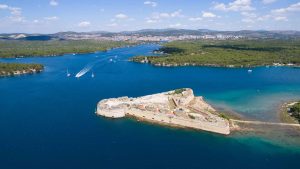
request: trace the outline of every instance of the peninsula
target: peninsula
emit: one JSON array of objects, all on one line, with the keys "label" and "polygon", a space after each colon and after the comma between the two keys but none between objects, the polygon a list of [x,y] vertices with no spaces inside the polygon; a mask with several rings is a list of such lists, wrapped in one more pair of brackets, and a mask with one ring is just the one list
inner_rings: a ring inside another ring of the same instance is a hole
[{"label": "peninsula", "polygon": [[150,122],[172,126],[185,127],[195,129],[208,131],[226,135],[230,134],[230,128],[229,121],[216,111],[214,108],[204,101],[203,97],[195,97],[192,89],[186,88],[171,91],[150,95],[141,97],[133,98],[124,97],[107,99],[102,100],[98,103],[97,108],[96,114],[102,116],[110,118],[121,118],[126,116],[138,118],[140,120],[148,121]]},{"label": "peninsula", "polygon": [[148,63],[157,66],[164,66],[168,67],[179,66],[200,66],[223,67],[245,67],[268,66],[289,66],[293,67],[300,66],[300,40],[279,40],[275,39],[257,40],[240,40],[194,40],[174,41],[166,43],[158,50],[153,52],[160,55],[158,56],[136,56],[130,59],[131,61],[141,63]]},{"label": "peninsula", "polygon": [[44,70],[44,66],[40,64],[34,64],[16,63],[1,63],[0,61],[0,77],[9,76],[13,76],[25,74],[29,74],[38,73]]}]

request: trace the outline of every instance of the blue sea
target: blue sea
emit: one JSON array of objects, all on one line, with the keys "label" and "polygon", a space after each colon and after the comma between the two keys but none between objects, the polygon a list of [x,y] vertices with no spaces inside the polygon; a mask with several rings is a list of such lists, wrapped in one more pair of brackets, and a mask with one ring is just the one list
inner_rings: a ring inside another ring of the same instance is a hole
[{"label": "blue sea", "polygon": [[[83,169],[105,168],[128,169],[143,169],[154,168],[171,169],[218,168],[268,168],[272,169],[279,168],[299,168],[300,148],[300,140],[299,131],[281,130],[275,129],[275,135],[266,128],[266,132],[234,132],[231,136],[226,136],[200,131],[173,128],[140,122],[128,118],[112,120],[96,116],[95,111],[97,102],[106,98],[125,96],[135,97],[185,87],[192,88],[196,95],[203,96],[212,105],[224,111],[237,112],[245,118],[264,121],[278,121],[278,105],[283,102],[291,100],[300,99],[300,69],[285,67],[261,67],[253,68],[250,74],[247,68],[178,67],[155,67],[150,65],[128,62],[128,58],[137,55],[151,55],[153,50],[160,47],[156,44],[148,44],[125,48],[118,48],[103,52],[98,52],[87,54],[67,54],[63,56],[14,59],[0,59],[0,62],[40,63],[45,65],[45,71],[39,74],[0,78],[0,169],[49,169],[58,168]],[[76,74],[82,70],[89,71],[79,78],[75,78]],[[67,77],[67,71],[71,73],[71,77]]]}]

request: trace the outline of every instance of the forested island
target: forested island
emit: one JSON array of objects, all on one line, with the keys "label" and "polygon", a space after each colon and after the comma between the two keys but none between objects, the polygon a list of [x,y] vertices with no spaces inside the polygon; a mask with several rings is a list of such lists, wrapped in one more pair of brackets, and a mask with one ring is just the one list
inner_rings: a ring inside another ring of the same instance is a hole
[{"label": "forested island", "polygon": [[0,77],[8,76],[12,76],[24,74],[29,74],[38,73],[44,70],[44,66],[40,64],[33,64],[15,63],[1,63],[0,61]]},{"label": "forested island", "polygon": [[137,44],[133,42],[123,41],[110,41],[88,40],[60,40],[40,41],[36,41],[14,40],[2,40],[0,43],[0,58],[8,58],[23,57],[46,56],[54,56],[61,55],[69,53],[86,53],[98,51],[104,51],[113,48],[131,45]]},{"label": "forested island", "polygon": [[271,39],[269,40],[198,40],[176,41],[166,43],[158,50],[153,52],[162,55],[158,56],[138,56],[131,58],[131,61],[143,63],[149,63],[158,66],[187,66],[191,65],[196,66],[205,66],[228,67],[248,67],[268,65],[274,65],[278,66],[282,65],[295,66],[300,66],[300,40],[279,40]]}]

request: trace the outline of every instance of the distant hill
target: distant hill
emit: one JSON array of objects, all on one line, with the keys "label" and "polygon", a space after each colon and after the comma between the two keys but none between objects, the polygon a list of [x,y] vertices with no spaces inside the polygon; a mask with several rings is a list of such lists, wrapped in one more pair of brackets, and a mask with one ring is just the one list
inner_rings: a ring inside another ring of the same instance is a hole
[{"label": "distant hill", "polygon": [[131,36],[129,35],[146,36],[170,36],[193,35],[201,36],[206,35],[218,35],[220,34],[225,35],[229,35],[242,36],[251,39],[296,39],[300,38],[300,31],[287,30],[281,31],[275,31],[259,30],[255,31],[251,30],[229,31],[221,31],[205,29],[192,30],[188,29],[143,29],[141,30],[133,31],[111,32],[104,31],[82,32],[74,32],[70,31],[66,32],[60,32],[52,34],[27,34],[23,33],[7,34],[0,34],[0,39],[9,40],[19,40],[38,41],[36,40],[42,41],[46,41],[56,39],[68,39],[71,37],[82,36],[86,36],[92,39],[95,37],[108,37],[124,35]]}]

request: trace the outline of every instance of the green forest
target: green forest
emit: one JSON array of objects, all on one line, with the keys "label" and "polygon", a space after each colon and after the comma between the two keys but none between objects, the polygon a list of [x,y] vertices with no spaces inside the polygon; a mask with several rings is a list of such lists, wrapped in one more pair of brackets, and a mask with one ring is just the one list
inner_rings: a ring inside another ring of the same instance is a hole
[{"label": "green forest", "polygon": [[108,41],[86,40],[62,40],[40,41],[31,41],[9,40],[0,41],[0,58],[6,58],[25,57],[44,56],[48,56],[61,55],[69,53],[86,53],[98,51],[103,51],[112,48],[130,45],[134,44],[130,42]]},{"label": "green forest", "polygon": [[[163,52],[162,56],[153,56],[147,57],[148,62],[155,65],[176,65],[180,66],[187,65],[195,65],[235,67],[247,67],[268,65],[272,65],[275,63],[300,65],[300,40],[276,40],[271,40],[199,40],[179,41],[175,41],[163,44],[163,46],[157,52]],[[136,56],[131,59],[132,61],[141,62],[146,58],[143,56]]]},{"label": "green forest", "polygon": [[289,111],[291,114],[291,116],[298,120],[299,124],[300,122],[300,102],[297,103],[290,107],[290,111]]},{"label": "green forest", "polygon": [[0,76],[6,76],[13,75],[14,72],[19,71],[25,71],[27,73],[33,73],[32,69],[33,70],[36,70],[36,72],[39,72],[43,70],[43,65],[39,64],[32,64],[16,63],[1,63],[0,61]]}]

